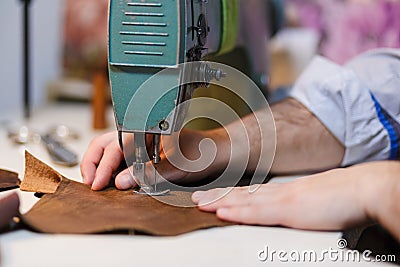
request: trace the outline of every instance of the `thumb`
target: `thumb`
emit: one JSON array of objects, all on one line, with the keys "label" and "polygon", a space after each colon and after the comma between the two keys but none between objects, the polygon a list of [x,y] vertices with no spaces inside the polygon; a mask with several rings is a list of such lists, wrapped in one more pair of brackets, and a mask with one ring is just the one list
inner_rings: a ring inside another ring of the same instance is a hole
[{"label": "thumb", "polygon": [[118,189],[123,190],[124,190],[136,187],[137,185],[137,184],[132,174],[133,174],[133,168],[132,166],[120,172],[115,178],[115,184]]}]

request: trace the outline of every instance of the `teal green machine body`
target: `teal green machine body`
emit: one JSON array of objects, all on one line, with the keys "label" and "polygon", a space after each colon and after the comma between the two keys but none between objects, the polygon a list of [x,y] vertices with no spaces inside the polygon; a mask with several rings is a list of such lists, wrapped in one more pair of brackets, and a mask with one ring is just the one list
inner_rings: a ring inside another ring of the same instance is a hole
[{"label": "teal green machine body", "polygon": [[[144,97],[140,105],[130,106],[131,99],[143,84],[155,74],[162,70],[170,69],[157,77],[156,84],[162,87],[169,84],[178,84],[182,77],[181,69],[176,67],[180,63],[199,61],[207,54],[217,53],[221,48],[221,44],[223,28],[224,14],[226,3],[236,3],[236,0],[110,0],[109,13],[109,70],[112,92],[112,97],[116,121],[118,130],[124,132],[139,132],[159,134],[171,134],[177,126],[180,114],[169,116],[176,106],[190,98],[195,85],[189,86],[177,86],[173,88],[165,88],[166,92],[156,103],[150,103],[152,94],[152,88],[146,88],[149,98]],[[148,112],[149,105],[153,106],[149,115]]]}]

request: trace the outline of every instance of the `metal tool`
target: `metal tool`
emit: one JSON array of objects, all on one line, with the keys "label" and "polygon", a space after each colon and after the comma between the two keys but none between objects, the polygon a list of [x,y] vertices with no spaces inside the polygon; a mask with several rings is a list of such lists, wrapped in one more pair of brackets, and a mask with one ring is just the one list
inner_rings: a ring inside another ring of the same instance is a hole
[{"label": "metal tool", "polygon": [[[155,169],[160,160],[160,135],[169,135],[178,130],[183,122],[188,106],[181,104],[190,99],[195,88],[205,86],[213,79],[221,79],[224,75],[223,71],[212,69],[209,64],[200,61],[208,54],[216,54],[228,51],[234,47],[238,30],[238,0],[171,0],[167,1],[155,0],[110,0],[109,11],[109,69],[113,103],[117,127],[119,133],[121,148],[123,149],[122,133],[134,133],[135,159],[133,163],[134,175],[138,181],[142,192],[152,195],[164,194],[169,191],[157,191],[157,176],[150,182],[146,176],[146,162],[150,160],[147,154],[145,142],[145,135],[152,134],[154,147],[152,159]],[[158,90],[165,90],[165,94],[152,104],[154,92],[150,89],[144,93],[143,100],[140,105],[130,106],[130,102],[141,86],[150,78],[163,69],[171,69],[164,74],[157,76]],[[194,76],[200,82],[187,84],[171,89],[167,85],[174,81],[187,79]],[[176,65],[186,62],[198,62],[195,67],[188,70],[184,70]],[[148,104],[154,106],[148,115]]]},{"label": "metal tool", "polygon": [[[9,139],[18,144],[37,143],[41,142],[45,145],[48,152],[52,161],[57,164],[70,167],[74,166],[78,164],[78,156],[73,152],[64,146],[58,139],[62,138],[66,139],[69,137],[77,138],[77,133],[72,131],[68,136],[65,132],[62,136],[61,134],[53,131],[49,131],[49,133],[41,134],[31,129],[26,126],[22,126],[16,129],[17,130],[12,130],[9,126],[5,126],[7,129]],[[70,132],[69,128],[62,126],[66,132]],[[4,124],[7,125],[7,123]]]},{"label": "metal tool", "polygon": [[60,142],[55,139],[51,134],[47,134],[45,135],[41,135],[41,139],[43,143],[44,143],[51,158],[54,163],[65,166],[71,167],[77,165],[79,161],[78,160],[78,156],[73,152],[67,148]]}]

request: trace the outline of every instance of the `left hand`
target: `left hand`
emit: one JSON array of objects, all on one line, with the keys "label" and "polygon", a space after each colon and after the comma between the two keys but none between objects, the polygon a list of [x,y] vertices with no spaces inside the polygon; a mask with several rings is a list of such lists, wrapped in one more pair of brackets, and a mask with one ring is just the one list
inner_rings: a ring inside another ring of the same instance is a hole
[{"label": "left hand", "polygon": [[370,222],[374,220],[373,212],[385,193],[390,184],[385,178],[391,175],[385,175],[388,171],[388,162],[378,162],[363,164],[344,169],[338,169],[298,179],[292,182],[284,184],[271,183],[263,185],[254,193],[249,193],[249,187],[235,188],[229,193],[223,197],[227,189],[215,189],[204,192],[194,192],[192,199],[202,211],[215,212],[220,219],[246,224],[267,225],[279,225],[296,228],[314,230],[338,230]]}]

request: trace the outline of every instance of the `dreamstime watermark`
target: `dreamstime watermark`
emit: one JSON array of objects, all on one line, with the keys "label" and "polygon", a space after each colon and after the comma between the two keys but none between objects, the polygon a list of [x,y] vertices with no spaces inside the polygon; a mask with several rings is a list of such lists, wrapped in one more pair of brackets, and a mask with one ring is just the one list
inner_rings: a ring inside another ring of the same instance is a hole
[{"label": "dreamstime watermark", "polygon": [[[139,153],[134,146],[132,132],[161,133],[161,142],[162,160],[159,168],[154,167],[146,153],[140,155],[145,167],[139,169],[144,171],[141,180],[136,182],[150,187],[157,182],[171,191],[205,191],[211,188],[223,187],[227,189],[204,205],[214,202],[228,194],[239,182],[246,172],[250,157],[250,149],[253,142],[250,137],[250,129],[245,125],[238,108],[237,103],[242,103],[243,107],[253,114],[251,131],[258,131],[261,140],[257,143],[259,155],[250,179],[249,193],[255,192],[265,180],[270,170],[275,155],[276,145],[276,129],[273,115],[266,98],[261,90],[248,76],[236,69],[229,66],[214,62],[189,62],[169,68],[165,68],[145,81],[132,95],[126,108],[122,124],[123,134],[120,141],[127,166],[132,166],[136,161],[136,157]],[[229,144],[229,148],[223,151],[226,159],[225,168],[219,172],[217,177],[206,184],[202,184],[195,187],[171,181],[167,170],[174,168],[184,174],[200,173],[216,163],[216,158],[219,146],[216,139],[192,132],[194,143],[187,137],[185,142],[180,142],[185,136],[186,126],[199,119],[219,125],[226,135],[225,141]],[[235,96],[235,104],[209,96],[190,98],[192,91],[200,85],[205,86],[205,79],[209,85],[214,85],[216,89]],[[193,207],[197,204],[176,198],[166,198],[162,196],[151,196],[156,199],[170,205],[182,207]],[[207,80],[211,70],[222,70],[225,75],[221,79]],[[188,146],[196,152],[196,146],[199,153],[198,158],[188,157]],[[145,135],[141,135],[138,143],[146,144]],[[135,178],[134,168],[129,168],[131,175]],[[166,168],[160,167],[165,162],[171,166]],[[235,127],[228,127],[234,123]]]},{"label": "dreamstime watermark", "polygon": [[372,255],[372,251],[368,250],[361,252],[355,250],[351,250],[347,249],[347,241],[344,239],[339,239],[337,242],[337,247],[335,248],[330,247],[327,249],[319,251],[313,250],[292,250],[288,251],[284,250],[275,250],[271,249],[266,245],[263,250],[258,251],[257,255],[259,261],[264,262],[324,262],[328,261],[335,262],[362,262],[360,261],[369,262],[396,262],[396,255]]}]

